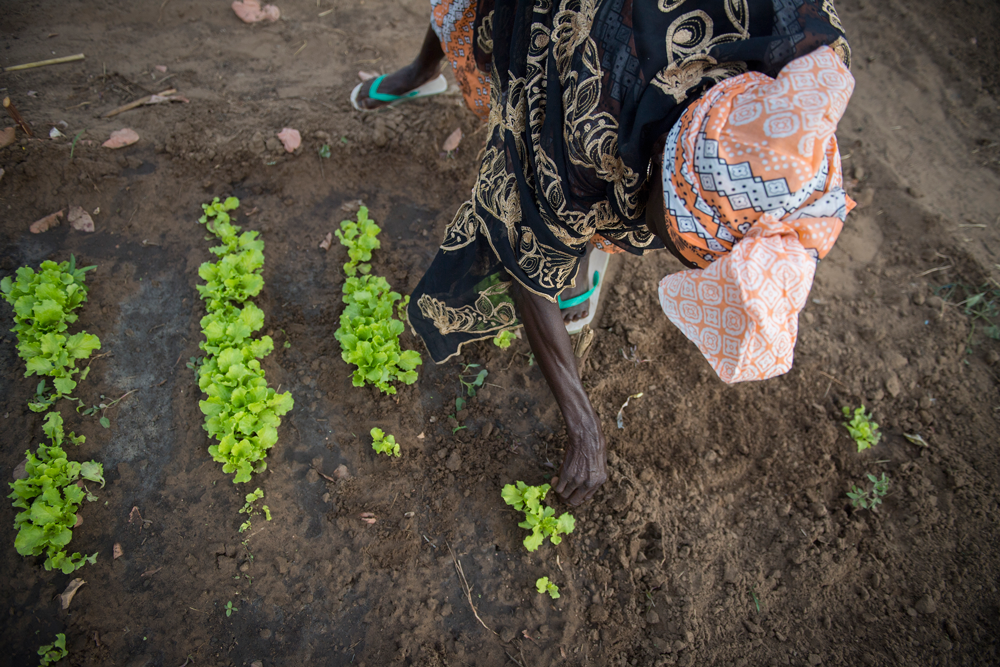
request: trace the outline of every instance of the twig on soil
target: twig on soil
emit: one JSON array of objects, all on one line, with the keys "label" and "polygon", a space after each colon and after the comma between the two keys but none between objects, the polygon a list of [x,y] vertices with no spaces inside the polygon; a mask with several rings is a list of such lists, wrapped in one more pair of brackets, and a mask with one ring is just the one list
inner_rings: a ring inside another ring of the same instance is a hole
[{"label": "twig on soil", "polygon": [[293,58],[299,54],[306,46],[308,42],[309,41],[304,41],[303,43],[296,51],[293,55]]},{"label": "twig on soil", "polygon": [[162,16],[163,10],[168,2],[170,1],[168,0],[163,0],[163,1],[159,10],[159,14],[158,16],[157,23],[160,23]]},{"label": "twig on soil", "polygon": [[12,102],[9,97],[4,97],[2,105],[8,114],[21,128],[29,137],[35,137],[29,125],[23,119]]},{"label": "twig on soil", "polygon": [[109,118],[129,110],[151,103],[154,97],[166,97],[177,92],[176,89],[171,88],[155,94],[145,96],[134,101],[111,110],[103,115],[102,118]]},{"label": "twig on soil", "polygon": [[937,267],[923,272],[917,275],[917,277],[923,277],[936,272],[946,270],[953,268],[951,264],[947,266]]},{"label": "twig on soil", "polygon": [[144,572],[139,576],[142,578],[148,577],[152,576],[164,568],[162,566],[153,570],[148,570]]},{"label": "twig on soil", "polygon": [[497,633],[489,628],[480,617],[473,603],[470,587],[464,574],[462,566],[450,544],[446,542],[454,562],[455,568],[471,608],[475,617],[484,628],[496,635]]},{"label": "twig on soil", "polygon": [[817,371],[817,372],[832,381],[835,382],[842,387],[846,389],[848,388],[847,385],[842,382],[834,377],[822,371]]},{"label": "twig on soil", "polygon": [[74,55],[39,61],[4,68],[3,71],[6,72],[22,70],[45,66],[67,63],[82,60],[86,57],[81,53]]},{"label": "twig on soil", "polygon": [[505,648],[505,653],[510,660],[520,667],[524,667],[524,665],[515,658],[508,652],[507,652]]}]

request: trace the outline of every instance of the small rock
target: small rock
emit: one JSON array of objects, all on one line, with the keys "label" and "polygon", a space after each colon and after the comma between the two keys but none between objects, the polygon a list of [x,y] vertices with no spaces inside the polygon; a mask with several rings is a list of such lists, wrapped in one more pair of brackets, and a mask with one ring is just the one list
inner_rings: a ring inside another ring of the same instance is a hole
[{"label": "small rock", "polygon": [[922,614],[929,615],[936,613],[936,603],[933,598],[928,595],[924,595],[915,605],[915,609]]},{"label": "small rock", "polygon": [[744,618],[743,623],[748,632],[759,635],[764,634],[764,630],[758,625]]},{"label": "small rock", "polygon": [[776,631],[775,632],[775,637],[778,641],[783,643],[787,641],[787,636],[780,632]]},{"label": "small rock", "polygon": [[330,139],[330,135],[328,132],[320,130],[316,130],[313,135],[316,139],[324,141],[328,141]]},{"label": "small rock", "polygon": [[895,398],[901,393],[902,387],[899,379],[895,373],[890,373],[885,380],[885,385],[887,393],[893,398]]},{"label": "small rock", "polygon": [[658,624],[660,620],[658,614],[654,610],[650,609],[646,615],[645,620],[650,625],[654,625]]},{"label": "small rock", "polygon": [[906,611],[909,616],[914,617],[914,618],[918,616],[918,613],[916,609],[912,607],[907,607]]},{"label": "small rock", "polygon": [[331,498],[331,496],[329,492],[325,492],[321,497],[322,502],[325,503],[329,503]]},{"label": "small rock", "polygon": [[319,481],[320,477],[318,472],[314,469],[310,468],[306,474],[305,478],[307,482],[311,484]]},{"label": "small rock", "polygon": [[283,557],[279,556],[275,558],[275,566],[279,573],[283,575],[288,573],[288,561]]},{"label": "small rock", "polygon": [[462,458],[458,450],[453,450],[447,461],[445,465],[449,470],[453,471],[457,471],[461,468],[462,464]]},{"label": "small rock", "polygon": [[936,295],[932,296],[926,300],[926,305],[933,309],[939,309],[943,306],[944,302],[942,298]]},{"label": "small rock", "polygon": [[944,626],[945,630],[951,639],[955,642],[960,642],[960,635],[957,627],[954,622],[950,618],[944,622]]},{"label": "small rock", "polygon": [[259,660],[258,660],[251,662],[250,667],[263,667],[263,662]]},{"label": "small rock", "polygon": [[917,292],[919,293],[914,294],[911,300],[913,304],[919,306],[924,304],[926,299],[925,295],[921,292]]},{"label": "small rock", "polygon": [[272,634],[271,630],[267,628],[264,628],[260,630],[259,635],[261,638],[266,640],[270,638]]},{"label": "small rock", "polygon": [[724,582],[734,584],[738,583],[739,577],[739,571],[732,563],[727,563],[724,568]]},{"label": "small rock", "polygon": [[809,664],[815,666],[821,665],[823,661],[821,656],[817,654],[809,654],[808,659]]},{"label": "small rock", "polygon": [[345,479],[349,479],[351,476],[346,465],[340,464],[334,471],[332,476],[336,479],[340,480]]}]

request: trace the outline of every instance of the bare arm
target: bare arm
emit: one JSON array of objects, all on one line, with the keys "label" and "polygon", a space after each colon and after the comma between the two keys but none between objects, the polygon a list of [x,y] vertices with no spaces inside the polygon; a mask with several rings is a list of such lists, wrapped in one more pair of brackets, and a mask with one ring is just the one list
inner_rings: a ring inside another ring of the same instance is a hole
[{"label": "bare arm", "polygon": [[514,280],[512,291],[531,348],[546,380],[563,414],[569,436],[565,457],[557,478],[553,480],[555,491],[570,504],[575,506],[589,499],[607,479],[606,458],[606,443],[600,423],[578,376],[575,357],[558,305],[525,289]]}]

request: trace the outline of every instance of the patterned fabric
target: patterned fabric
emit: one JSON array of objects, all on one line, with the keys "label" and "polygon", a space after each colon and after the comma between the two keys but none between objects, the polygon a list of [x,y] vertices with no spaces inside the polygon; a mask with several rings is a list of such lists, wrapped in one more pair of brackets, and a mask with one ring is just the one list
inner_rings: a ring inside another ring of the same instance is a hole
[{"label": "patterned fabric", "polygon": [[817,260],[829,253],[853,204],[844,192],[835,132],[854,87],[853,77],[831,48],[825,47],[789,63],[775,80],[759,73],[748,73],[719,84],[686,112],[666,141],[663,172],[664,204],[670,238],[687,261],[708,268],[683,271],[661,280],[659,294],[664,312],[695,344],[726,383],[770,378],[788,371],[792,364],[798,317],[811,287]]},{"label": "patterned fabric", "polygon": [[[478,69],[473,47],[473,43],[476,38],[475,24],[477,15],[473,0],[431,0],[431,26],[438,38],[468,107],[484,122],[488,119],[489,113],[490,86],[488,74]],[[480,50],[491,51],[492,46],[486,38],[480,42]]]},{"label": "patterned fabric", "polygon": [[432,264],[412,295],[408,318],[435,361],[441,362],[460,352],[461,345],[519,325],[507,288],[515,279],[527,290],[552,301],[565,289],[574,285],[578,264],[595,233],[606,243],[639,255],[665,246],[645,225],[644,208],[648,192],[647,173],[654,146],[670,131],[686,108],[718,82],[751,70],[775,76],[789,60],[830,44],[848,58],[848,49],[830,0],[506,0],[479,0],[471,30],[474,61],[481,71],[490,71],[490,101],[485,154],[470,200],[460,207]]}]

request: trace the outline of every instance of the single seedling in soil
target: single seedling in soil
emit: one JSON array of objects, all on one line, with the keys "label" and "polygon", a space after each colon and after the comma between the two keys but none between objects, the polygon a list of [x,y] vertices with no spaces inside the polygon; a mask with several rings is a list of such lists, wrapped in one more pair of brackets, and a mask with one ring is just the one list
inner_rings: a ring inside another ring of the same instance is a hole
[{"label": "single seedling in soil", "polygon": [[497,333],[493,340],[493,344],[501,349],[505,349],[509,348],[512,342],[517,336],[509,330],[504,330]]},{"label": "single seedling in soil", "polygon": [[853,417],[851,417],[851,409],[845,405],[842,409],[843,414],[848,420],[844,424],[849,433],[856,443],[859,453],[874,446],[881,440],[881,434],[878,430],[880,426],[872,420],[872,413],[866,414],[864,404],[853,411]]},{"label": "single seedling in soil", "polygon": [[[101,414],[99,422],[103,428],[110,428],[110,419],[106,416],[107,410],[114,406],[122,400],[137,390],[132,390],[109,403],[105,403],[105,395],[100,396],[102,402],[82,411],[81,415],[88,416],[95,414],[100,410]],[[85,404],[81,401],[78,403],[77,412]]]},{"label": "single seedling in soil", "polygon": [[866,476],[872,485],[872,489],[865,489],[853,484],[851,490],[847,494],[855,508],[860,507],[863,509],[876,509],[876,506],[882,503],[882,498],[887,495],[890,481],[883,472],[881,478],[877,478],[873,473]]},{"label": "single seedling in soil", "polygon": [[456,411],[460,411],[466,406],[466,397],[471,398],[477,396],[477,390],[481,388],[488,374],[488,370],[484,368],[480,370],[475,374],[470,373],[471,369],[479,368],[480,364],[464,364],[462,370],[459,375],[459,380],[466,396],[459,395],[456,399],[455,403]]},{"label": "single seedling in soil", "polygon": [[37,654],[41,656],[40,665],[45,666],[53,664],[57,662],[69,654],[65,647],[65,633],[58,633],[55,640],[52,644],[44,645],[39,648]]},{"label": "single seedling in soil", "polygon": [[556,584],[551,582],[547,576],[544,576],[536,580],[536,589],[539,594],[547,593],[553,599],[557,599],[560,597],[559,588]]},{"label": "single seedling in soil", "polygon": [[396,442],[394,436],[385,434],[381,429],[376,427],[369,430],[373,440],[372,446],[376,453],[384,454],[390,457],[395,456],[400,457],[400,446]]},{"label": "single seedling in soil", "polygon": [[233,612],[239,611],[238,608],[234,607],[232,601],[228,601],[224,608],[226,613],[226,617],[230,617]]},{"label": "single seedling in soil", "polygon": [[245,504],[239,512],[241,514],[247,514],[247,519],[240,527],[239,532],[242,533],[251,528],[251,516],[263,512],[267,521],[271,521],[272,518],[269,509],[268,505],[262,505],[259,512],[254,507],[254,503],[263,498],[264,493],[259,487],[252,493],[246,494],[245,499]]},{"label": "single seedling in soil", "polygon": [[329,159],[331,156],[331,148],[328,144],[324,144],[319,147],[318,152],[319,156],[324,159]]},{"label": "single seedling in soil", "polygon": [[571,533],[575,527],[575,518],[567,512],[555,519],[555,509],[541,504],[551,487],[548,483],[538,486],[529,486],[521,480],[515,484],[508,484],[503,488],[502,495],[505,502],[525,514],[525,520],[517,525],[532,532],[522,543],[530,553],[537,550],[547,536],[555,546],[562,542],[560,535]]}]

